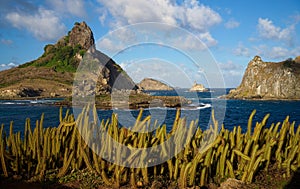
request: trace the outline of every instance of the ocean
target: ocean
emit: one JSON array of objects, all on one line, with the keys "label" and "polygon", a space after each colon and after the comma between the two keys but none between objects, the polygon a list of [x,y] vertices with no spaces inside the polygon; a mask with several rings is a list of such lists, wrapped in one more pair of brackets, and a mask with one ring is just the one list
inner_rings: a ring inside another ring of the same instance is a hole
[{"label": "ocean", "polygon": [[[270,114],[267,124],[267,127],[274,123],[281,122],[288,116],[290,116],[290,122],[295,121],[297,127],[300,123],[300,101],[258,100],[231,100],[219,99],[218,96],[225,90],[217,89],[210,89],[210,92],[204,92],[192,93],[185,89],[177,89],[174,91],[147,91],[148,94],[159,96],[175,96],[179,94],[184,96],[192,101],[191,105],[183,108],[181,112],[181,117],[188,117],[187,122],[195,119],[199,120],[198,125],[203,129],[208,128],[210,121],[211,113],[213,108],[220,124],[224,124],[225,128],[232,130],[234,126],[241,126],[244,132],[246,130],[249,116],[254,109],[256,109],[256,113],[253,119],[253,122],[260,122],[266,114]],[[9,132],[9,126],[11,121],[13,121],[14,131],[18,131],[23,132],[26,118],[30,118],[33,126],[43,113],[45,114],[44,127],[56,127],[59,123],[59,107],[53,105],[55,101],[63,100],[58,98],[58,99],[24,100],[0,100],[0,124],[4,124],[4,128],[6,132]],[[172,127],[176,112],[176,108],[165,108],[152,106],[149,108],[144,110],[143,116],[151,115],[152,117],[151,124],[156,120],[158,125],[166,124],[169,131]],[[140,110],[132,110],[124,109],[102,110],[98,109],[99,120],[111,118],[112,113],[118,114],[119,124],[123,126],[132,126]],[[66,112],[69,108],[72,112],[72,108],[63,107],[63,111]],[[226,89],[225,93],[227,93],[231,89]]]}]

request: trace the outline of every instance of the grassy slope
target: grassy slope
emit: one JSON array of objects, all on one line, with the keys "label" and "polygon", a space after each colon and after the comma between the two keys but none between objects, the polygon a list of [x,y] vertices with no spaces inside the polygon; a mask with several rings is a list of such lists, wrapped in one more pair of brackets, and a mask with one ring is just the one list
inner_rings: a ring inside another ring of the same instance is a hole
[{"label": "grassy slope", "polygon": [[39,88],[44,90],[44,96],[48,96],[51,92],[55,92],[61,95],[67,95],[71,92],[65,92],[70,91],[73,81],[74,74],[80,62],[79,54],[82,57],[86,51],[79,45],[74,47],[68,46],[68,36],[64,36],[57,44],[53,45],[47,45],[45,46],[43,55],[37,59],[14,68],[6,70],[0,72],[0,89],[16,89],[22,87],[30,87],[35,89]]},{"label": "grassy slope", "polygon": [[67,45],[69,41],[69,36],[64,36],[58,43],[54,45],[49,44],[44,47],[44,54],[36,60],[29,62],[19,66],[20,68],[29,67],[27,66],[41,67],[45,67],[53,69],[54,71],[63,72],[76,72],[76,70],[78,66],[80,61],[76,56],[78,54],[82,56],[83,56],[86,51],[79,44],[74,47]]}]

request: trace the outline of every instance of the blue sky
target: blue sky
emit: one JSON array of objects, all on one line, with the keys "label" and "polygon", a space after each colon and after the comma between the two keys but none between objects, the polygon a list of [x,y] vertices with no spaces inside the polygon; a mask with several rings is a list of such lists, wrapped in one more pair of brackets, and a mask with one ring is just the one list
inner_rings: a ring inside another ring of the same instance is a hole
[{"label": "blue sky", "polygon": [[[264,61],[279,61],[300,55],[300,41],[299,37],[300,27],[300,0],[275,0],[269,1],[249,0],[245,1],[229,0],[204,0],[200,1],[192,0],[183,1],[167,0],[150,0],[146,1],[138,0],[50,0],[41,1],[33,0],[29,1],[15,0],[1,0],[0,5],[0,49],[1,53],[0,70],[7,69],[13,66],[18,65],[37,58],[43,53],[43,49],[46,44],[54,43],[71,29],[75,22],[86,21],[93,31],[95,39],[103,42],[103,38],[108,32],[117,30],[127,25],[145,22],[158,22],[182,28],[206,44],[224,79],[226,87],[236,87],[240,82],[245,69],[248,63],[255,55],[260,55]],[[178,51],[171,50],[159,45],[153,46],[149,45],[139,48],[133,47],[123,50],[119,55],[114,55],[103,49],[99,49],[111,56],[137,81],[141,79],[143,74],[149,76],[153,74],[160,79],[177,86],[189,86],[191,82],[196,81],[215,87],[205,74],[208,65],[193,68],[183,54]],[[169,72],[177,72],[180,68],[188,78],[189,84],[182,82],[181,76],[167,75],[171,79],[163,78],[162,73]],[[181,38],[181,48],[189,49],[193,46],[193,40],[186,38]],[[119,32],[118,40],[125,41],[131,40],[129,32]],[[112,41],[105,39],[102,48],[113,48],[120,47]],[[197,46],[191,51],[201,53],[201,47]],[[173,70],[167,69],[163,71],[162,67],[171,67],[167,65],[175,65]],[[142,65],[151,65],[148,69],[142,69]]]}]

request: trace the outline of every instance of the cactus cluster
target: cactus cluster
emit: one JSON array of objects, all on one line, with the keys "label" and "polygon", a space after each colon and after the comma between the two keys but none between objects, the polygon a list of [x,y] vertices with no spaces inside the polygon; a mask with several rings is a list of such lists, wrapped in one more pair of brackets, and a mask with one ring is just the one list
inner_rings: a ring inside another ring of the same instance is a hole
[{"label": "cactus cluster", "polygon": [[[155,122],[151,126],[151,116],[142,119],[142,110],[137,118],[135,125],[130,129],[119,126],[117,115],[113,114],[110,120],[97,121],[97,109],[86,107],[76,120],[73,115],[68,112],[63,116],[62,109],[60,111],[60,123],[58,127],[50,128],[43,128],[44,115],[37,121],[33,130],[30,119],[26,119],[24,137],[18,132],[13,134],[13,122],[11,122],[8,136],[4,131],[4,124],[0,129],[0,174],[4,177],[15,175],[21,175],[25,178],[37,177],[41,180],[45,179],[46,170],[56,170],[55,178],[59,178],[75,170],[81,170],[86,168],[100,176],[106,185],[118,187],[129,183],[135,187],[148,185],[151,179],[163,175],[167,175],[171,181],[176,181],[181,188],[192,186],[205,186],[213,179],[235,178],[248,183],[252,182],[256,173],[261,170],[268,170],[270,165],[275,165],[284,170],[287,178],[300,167],[300,127],[295,127],[295,122],[290,123],[288,116],[282,123],[272,124],[267,128],[266,125],[269,115],[265,116],[261,122],[256,122],[254,128],[252,121],[255,111],[249,116],[247,133],[243,133],[240,126],[234,127],[232,131],[227,130],[215,120],[212,112],[212,124],[210,129],[204,131],[199,128],[197,121],[193,121],[188,124],[185,118],[180,118],[180,110],[178,110],[172,130],[167,132],[166,125],[159,126],[155,131],[146,132],[145,128],[156,127]],[[127,167],[107,161],[106,159],[114,157],[116,161],[133,162],[144,158],[150,154],[140,153],[124,153],[118,150],[112,151],[112,140],[106,140],[103,134],[108,134],[115,142],[125,145],[130,149],[145,148],[156,146],[161,146],[150,152],[153,158],[151,161],[157,161],[156,157],[161,158],[167,156],[170,149],[175,147],[173,143],[182,143],[186,145],[182,151],[175,151],[175,156],[162,163],[153,166],[135,167]],[[96,148],[100,145],[106,146],[102,148]],[[166,140],[172,140],[172,143],[167,143]],[[186,137],[192,140],[185,141]],[[86,142],[86,138],[91,139]]]}]

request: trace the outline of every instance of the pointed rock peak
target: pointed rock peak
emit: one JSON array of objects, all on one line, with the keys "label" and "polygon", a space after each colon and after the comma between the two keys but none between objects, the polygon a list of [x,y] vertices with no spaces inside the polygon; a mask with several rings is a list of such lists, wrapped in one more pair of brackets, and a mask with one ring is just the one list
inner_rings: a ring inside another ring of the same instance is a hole
[{"label": "pointed rock peak", "polygon": [[263,61],[262,60],[260,56],[256,55],[249,63],[249,65],[256,66],[260,66]]},{"label": "pointed rock peak", "polygon": [[75,23],[73,28],[72,29],[69,33],[68,38],[68,45],[74,47],[79,44],[83,49],[87,50],[92,46],[94,46],[94,40],[93,33],[89,26],[83,21],[84,22],[79,23],[77,22]]},{"label": "pointed rock peak", "polygon": [[261,57],[257,55],[251,60],[257,62],[258,61],[262,61]]}]

